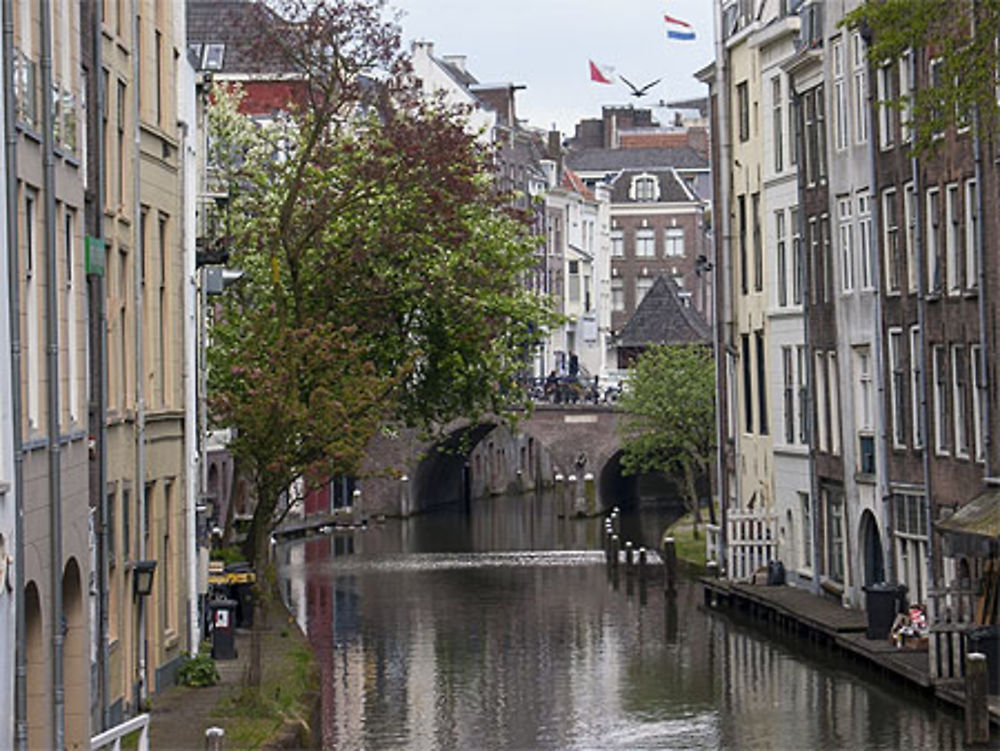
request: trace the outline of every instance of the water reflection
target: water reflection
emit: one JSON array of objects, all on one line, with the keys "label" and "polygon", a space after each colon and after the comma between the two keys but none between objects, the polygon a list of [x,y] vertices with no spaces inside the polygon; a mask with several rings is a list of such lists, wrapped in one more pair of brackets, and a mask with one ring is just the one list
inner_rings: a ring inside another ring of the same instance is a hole
[{"label": "water reflection", "polygon": [[556,519],[539,500],[502,499],[473,509],[471,515],[454,514],[386,524],[357,534],[351,543],[337,535],[282,548],[284,591],[315,647],[322,669],[324,747],[329,749],[804,748],[959,748],[962,734],[955,717],[844,670],[826,656],[779,643],[757,630],[702,610],[699,587],[683,581],[675,600],[668,600],[654,582],[641,598],[638,584],[624,576],[614,585],[589,539],[591,522]]}]

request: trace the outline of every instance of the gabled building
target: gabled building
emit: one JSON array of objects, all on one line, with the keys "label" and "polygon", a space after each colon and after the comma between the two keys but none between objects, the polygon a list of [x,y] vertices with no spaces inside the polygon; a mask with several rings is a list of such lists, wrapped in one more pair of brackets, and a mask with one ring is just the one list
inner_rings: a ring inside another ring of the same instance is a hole
[{"label": "gabled building", "polygon": [[712,331],[700,313],[691,307],[686,301],[681,290],[670,276],[660,275],[643,299],[634,314],[626,324],[618,337],[618,354],[620,367],[627,368],[648,348],[654,346],[699,344],[710,346],[712,342]]}]

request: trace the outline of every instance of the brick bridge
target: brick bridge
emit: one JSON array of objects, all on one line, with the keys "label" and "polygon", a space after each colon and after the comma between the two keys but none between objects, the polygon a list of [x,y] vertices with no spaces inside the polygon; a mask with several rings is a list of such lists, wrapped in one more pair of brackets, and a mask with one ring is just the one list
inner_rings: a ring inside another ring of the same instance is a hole
[{"label": "brick bridge", "polygon": [[[415,430],[377,436],[371,445],[364,478],[359,481],[364,515],[407,516],[436,506],[507,492],[520,492],[557,486],[564,481],[568,502],[579,501],[589,492],[596,494],[596,512],[636,495],[636,478],[622,476],[619,463],[622,446],[618,430],[620,414],[608,405],[566,405],[538,404],[530,415],[511,427],[489,420],[473,424],[466,421],[450,424],[436,443],[421,439]],[[587,475],[592,478],[593,490],[588,489]]]}]

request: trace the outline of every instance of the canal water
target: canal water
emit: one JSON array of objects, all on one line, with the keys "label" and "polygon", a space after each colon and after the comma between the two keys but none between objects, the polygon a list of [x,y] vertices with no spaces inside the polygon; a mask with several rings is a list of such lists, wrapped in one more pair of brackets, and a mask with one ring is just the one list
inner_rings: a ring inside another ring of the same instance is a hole
[{"label": "canal water", "polygon": [[[333,749],[961,749],[962,718],[902,686],[826,652],[703,607],[700,587],[685,580],[674,600],[666,597],[657,583],[644,588],[608,577],[599,548],[600,521],[558,519],[550,497],[499,497],[404,521],[389,521],[352,534],[337,534],[284,545],[278,550],[283,592],[315,649],[321,668],[323,748]],[[625,536],[653,547],[663,528],[679,512],[675,504],[659,502],[624,511]]]}]

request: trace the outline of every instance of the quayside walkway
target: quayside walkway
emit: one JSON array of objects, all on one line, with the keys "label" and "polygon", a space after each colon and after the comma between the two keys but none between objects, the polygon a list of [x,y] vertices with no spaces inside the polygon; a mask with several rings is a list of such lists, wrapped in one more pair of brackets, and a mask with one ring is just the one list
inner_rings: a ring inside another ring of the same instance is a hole
[{"label": "quayside walkway", "polygon": [[[867,620],[864,612],[845,608],[834,601],[817,596],[804,589],[790,586],[767,586],[703,577],[705,605],[712,608],[725,608],[744,613],[781,631],[836,648],[890,675],[894,675],[950,704],[963,708],[965,698],[962,680],[933,683],[929,673],[927,649],[897,648],[887,639],[870,639],[866,637]],[[991,723],[1000,727],[1000,696],[990,695],[989,701]]]}]

